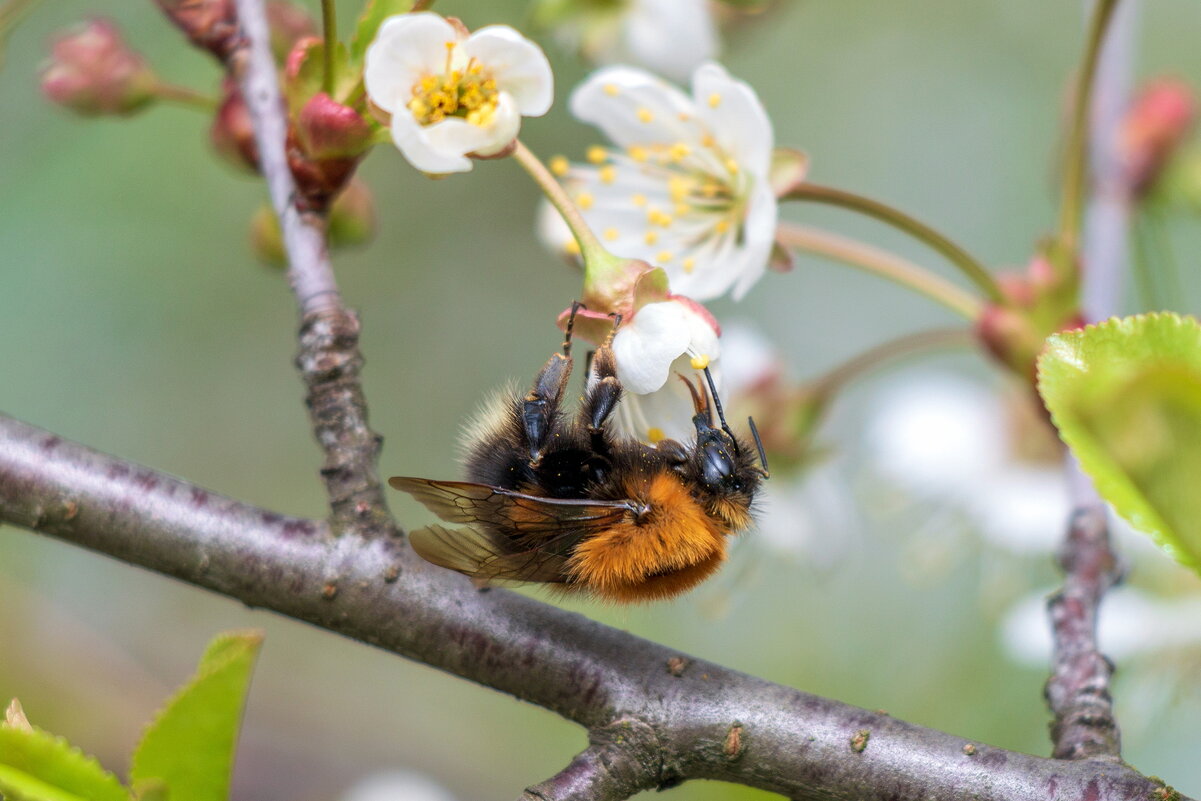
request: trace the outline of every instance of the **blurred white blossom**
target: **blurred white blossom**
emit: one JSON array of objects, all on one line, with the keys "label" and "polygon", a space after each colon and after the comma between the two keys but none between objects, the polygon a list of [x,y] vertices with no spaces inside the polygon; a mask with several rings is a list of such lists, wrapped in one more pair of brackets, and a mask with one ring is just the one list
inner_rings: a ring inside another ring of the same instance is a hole
[{"label": "blurred white blossom", "polygon": [[462,26],[429,11],[392,16],[383,23],[367,51],[364,78],[367,93],[375,106],[391,115],[391,132],[395,144],[413,165],[426,173],[437,174],[469,171],[473,167],[468,155],[489,156],[503,152],[516,139],[522,116],[541,116],[549,110],[553,99],[553,76],[545,55],[538,46],[509,26],[491,25],[469,34]]},{"label": "blurred white blossom", "polygon": [[423,775],[412,771],[402,770],[394,770],[375,773],[363,778],[341,795],[339,801],[456,801],[456,797],[440,785]]},{"label": "blurred white blossom", "polygon": [[551,28],[552,34],[565,46],[577,50],[587,59],[599,64],[632,63],[676,80],[685,80],[697,66],[717,55],[718,43],[715,22],[708,0],[575,0],[542,0],[535,11],[535,19]]},{"label": "blurred white blossom", "polygon": [[[704,302],[730,291],[735,299],[741,298],[767,269],[773,248],[777,218],[777,201],[769,178],[774,140],[770,119],[754,91],[716,63],[699,66],[692,78],[692,97],[646,71],[627,67],[612,67],[598,71],[575,90],[570,101],[573,115],[602,129],[612,145],[589,147],[587,165],[572,165],[560,158],[551,162],[590,225],[607,247],[618,256],[641,259],[666,270],[672,291]],[[565,226],[543,214],[539,229],[554,249],[573,253],[571,237]]]}]

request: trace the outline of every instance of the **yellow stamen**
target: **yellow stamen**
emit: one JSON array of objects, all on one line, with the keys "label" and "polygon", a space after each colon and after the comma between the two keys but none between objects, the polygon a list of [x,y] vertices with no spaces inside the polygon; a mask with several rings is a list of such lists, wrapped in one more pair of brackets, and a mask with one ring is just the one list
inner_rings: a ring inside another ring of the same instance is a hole
[{"label": "yellow stamen", "polygon": [[639,120],[644,123],[649,123],[654,119],[653,114],[650,110],[643,107],[637,110],[637,115]]},{"label": "yellow stamen", "polygon": [[695,267],[695,259],[691,257],[686,257],[682,262],[682,268],[686,274],[690,274],[694,271]]},{"label": "yellow stamen", "polygon": [[721,95],[717,93],[711,93],[708,98],[708,105],[712,108],[717,108],[720,104],[722,100]]},{"label": "yellow stamen", "polygon": [[565,175],[570,170],[570,164],[567,158],[561,155],[556,155],[549,160],[549,168],[554,175],[561,177]]},{"label": "yellow stamen", "polygon": [[717,233],[722,234],[727,233],[731,225],[727,219],[722,219],[715,222],[714,228]]},{"label": "yellow stamen", "polygon": [[581,192],[576,198],[576,202],[581,210],[588,210],[594,205],[594,199],[593,195],[587,192]]},{"label": "yellow stamen", "polygon": [[665,432],[661,429],[657,427],[650,427],[647,432],[647,438],[652,444],[656,444],[665,439],[666,437]]},{"label": "yellow stamen", "polygon": [[738,163],[732,158],[728,158],[725,163],[727,170],[731,173],[738,173],[739,169]]},{"label": "yellow stamen", "polygon": [[711,148],[715,146],[716,142],[714,137],[710,134],[706,134],[702,137],[701,142],[702,146],[707,148]]},{"label": "yellow stamen", "polygon": [[635,161],[640,162],[645,162],[648,157],[648,154],[646,148],[641,146],[631,146],[628,150],[629,157]]},{"label": "yellow stamen", "polygon": [[710,362],[709,356],[703,354],[693,355],[690,361],[692,368],[698,370],[702,370],[709,366]]},{"label": "yellow stamen", "polygon": [[671,261],[674,257],[674,255],[671,251],[663,250],[658,253],[655,260],[661,263],[666,263]]},{"label": "yellow stamen", "polygon": [[619,93],[619,87],[614,84],[611,83],[603,85],[603,89],[604,93],[609,96],[617,96]]},{"label": "yellow stamen", "polygon": [[593,145],[588,148],[586,155],[587,160],[594,164],[602,164],[607,160],[608,154],[605,148],[599,145]]},{"label": "yellow stamen", "polygon": [[692,211],[691,205],[681,202],[675,204],[674,209],[676,216],[684,216]]},{"label": "yellow stamen", "polygon": [[677,142],[671,146],[669,153],[672,160],[679,161],[687,157],[691,152],[691,148],[686,144],[682,142]]},{"label": "yellow stamen", "polygon": [[602,183],[611,184],[616,180],[616,169],[611,165],[606,165],[599,170],[598,174]]},{"label": "yellow stamen", "polygon": [[606,229],[603,233],[604,238],[608,241],[616,241],[620,235],[619,231],[615,228],[610,227]]},{"label": "yellow stamen", "polygon": [[567,241],[564,245],[564,250],[568,255],[575,256],[580,255],[581,249],[577,241],[574,238]]},{"label": "yellow stamen", "polygon": [[640,193],[632,195],[631,202],[634,206],[639,207],[646,205],[647,201],[646,196]]},{"label": "yellow stamen", "polygon": [[653,231],[647,231],[644,236],[644,240],[647,245],[654,245],[658,240],[659,236],[657,232]]}]

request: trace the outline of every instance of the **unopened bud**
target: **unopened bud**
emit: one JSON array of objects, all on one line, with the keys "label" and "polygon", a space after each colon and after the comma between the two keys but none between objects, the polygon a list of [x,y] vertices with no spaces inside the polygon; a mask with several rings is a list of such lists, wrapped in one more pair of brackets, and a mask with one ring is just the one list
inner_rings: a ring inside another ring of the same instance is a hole
[{"label": "unopened bud", "polygon": [[1127,184],[1136,194],[1141,194],[1157,182],[1164,167],[1176,152],[1193,125],[1196,107],[1192,91],[1184,82],[1169,78],[1161,78],[1146,85],[1137,96],[1125,117],[1119,135],[1119,150],[1123,161]]},{"label": "unopened bud", "polygon": [[241,92],[233,81],[227,79],[224,90],[225,96],[214,118],[210,133],[211,142],[218,153],[233,165],[254,172],[258,170],[258,151],[254,136],[253,123]]},{"label": "unopened bud", "polygon": [[115,26],[106,20],[94,19],[55,40],[52,46],[51,57],[41,76],[41,89],[50,100],[83,115],[129,115],[139,110],[155,100],[156,77],[143,58],[128,47]]},{"label": "unopened bud", "polygon": [[210,52],[223,63],[239,44],[240,38],[237,22],[235,0],[156,0],[157,4],[174,24],[181,29],[193,44]]},{"label": "unopened bud", "polygon": [[337,102],[324,93],[318,93],[309,100],[301,110],[297,122],[297,135],[307,156],[313,159],[348,158],[358,156],[370,148],[372,136],[372,130],[368,123],[353,109]]},{"label": "unopened bud", "polygon": [[316,35],[318,30],[315,22],[305,9],[285,0],[271,0],[265,5],[270,31],[271,47],[277,63],[283,63],[297,41],[303,38]]}]

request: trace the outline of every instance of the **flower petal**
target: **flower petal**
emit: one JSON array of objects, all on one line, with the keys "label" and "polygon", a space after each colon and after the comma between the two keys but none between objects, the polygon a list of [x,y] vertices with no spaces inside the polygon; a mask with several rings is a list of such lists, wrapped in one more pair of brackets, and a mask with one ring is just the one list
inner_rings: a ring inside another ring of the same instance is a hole
[{"label": "flower petal", "polygon": [[765,180],[759,178],[747,207],[743,231],[743,261],[738,270],[737,278],[733,286],[732,295],[734,300],[741,300],[753,285],[761,278],[768,268],[774,244],[778,220],[778,203],[771,185]]},{"label": "flower petal", "polygon": [[503,25],[490,25],[475,31],[461,46],[468,59],[474,57],[492,73],[500,90],[511,94],[521,115],[528,116],[541,116],[548,111],[553,101],[553,75],[549,62],[540,47],[509,26]]},{"label": "flower petal", "polygon": [[707,0],[635,0],[625,18],[625,44],[633,60],[653,71],[679,81],[687,80],[697,66],[716,55],[717,42],[712,15]]},{"label": "flower petal", "polygon": [[471,171],[473,165],[470,159],[466,158],[464,151],[448,146],[446,142],[435,141],[433,135],[438,128],[452,122],[473,128],[470,124],[456,118],[448,119],[427,128],[420,126],[406,108],[392,116],[391,131],[393,140],[407,160],[418,169],[431,174],[440,174]]},{"label": "flower petal", "polygon": [[393,16],[382,24],[375,39],[366,51],[364,74],[365,87],[373,103],[390,114],[403,107],[411,95],[413,85],[424,75],[442,71],[447,53],[446,43],[459,41],[462,35],[446,20],[434,12],[420,12]]},{"label": "flower petal", "polygon": [[757,178],[765,178],[769,173],[774,142],[774,135],[770,118],[754,90],[745,82],[735,79],[719,64],[711,62],[698,67],[693,77],[693,92],[698,113],[717,141],[718,145],[745,170]]},{"label": "flower petal", "polygon": [[645,71],[629,67],[615,66],[597,71],[574,91],[570,100],[571,112],[579,119],[600,128],[609,139],[622,148],[637,144],[652,143],[698,142],[703,133],[695,122],[696,110],[691,99],[677,88]]},{"label": "flower petal", "polygon": [[667,301],[644,306],[632,319],[617,331],[612,346],[617,365],[618,379],[629,393],[644,394],[653,392],[661,388],[667,381],[672,362],[687,350],[690,343],[690,334],[686,310],[679,304]]}]

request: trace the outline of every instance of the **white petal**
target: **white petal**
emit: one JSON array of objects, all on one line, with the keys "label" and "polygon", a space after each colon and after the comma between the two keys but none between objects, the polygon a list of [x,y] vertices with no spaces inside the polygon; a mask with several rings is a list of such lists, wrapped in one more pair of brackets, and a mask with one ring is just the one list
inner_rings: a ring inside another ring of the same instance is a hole
[{"label": "white petal", "polygon": [[695,260],[692,272],[685,272],[681,263],[668,265],[667,270],[673,291],[702,302],[716,298],[725,293],[739,276],[728,268],[731,264],[741,263],[735,233],[731,231],[720,236],[709,232],[699,246],[687,255]]},{"label": "white petal", "polygon": [[[655,392],[639,395],[627,392],[623,397],[619,408],[626,412],[620,418],[627,433],[641,440],[651,442],[651,429],[657,429],[657,434],[685,443],[695,441],[695,428],[691,421],[694,411],[691,397],[685,384],[674,377]],[[686,376],[689,369],[686,363],[682,366]]]},{"label": "white petal", "polygon": [[774,244],[778,218],[778,203],[769,183],[762,178],[758,178],[747,207],[743,230],[743,252],[732,294],[734,300],[741,300],[749,290],[766,273]]},{"label": "white petal", "polygon": [[463,44],[462,49],[467,58],[475,57],[495,78],[499,89],[512,95],[520,114],[527,116],[541,116],[548,111],[553,101],[553,75],[549,62],[540,47],[509,26],[493,25],[476,30]]},{"label": "white petal", "polygon": [[719,146],[744,169],[760,179],[768,175],[774,143],[774,136],[770,119],[757,95],[749,85],[731,77],[725,69],[716,63],[708,63],[698,68],[693,77],[693,92],[699,115],[711,131]]},{"label": "white petal", "polygon": [[465,157],[465,151],[440,146],[431,139],[431,133],[440,126],[450,122],[469,125],[464,121],[453,118],[428,127],[421,127],[406,108],[392,117],[391,130],[393,140],[407,160],[415,167],[424,172],[435,174],[470,171],[473,166],[471,160]]},{"label": "white petal", "polygon": [[629,393],[644,394],[658,390],[667,382],[672,362],[687,350],[691,337],[685,311],[680,304],[666,301],[647,305],[639,310],[632,320],[622,326],[615,335],[612,348],[617,362],[618,379]]},{"label": "white petal", "polygon": [[629,67],[616,66],[597,71],[573,92],[570,102],[571,111],[578,119],[596,126],[617,146],[625,148],[635,144],[689,142],[699,141],[703,133],[695,122],[696,110],[691,99],[677,88],[645,71]]},{"label": "white petal", "polygon": [[494,155],[508,146],[517,138],[521,123],[521,114],[513,97],[507,92],[501,91],[497,98],[497,107],[488,125],[483,129],[487,136],[487,142],[469,152],[484,156]]},{"label": "white petal", "polygon": [[625,18],[625,42],[631,57],[637,63],[677,81],[687,80],[697,66],[716,55],[717,44],[712,15],[707,0],[636,0]]},{"label": "white petal", "polygon": [[446,43],[459,41],[460,33],[442,17],[432,12],[420,12],[393,16],[381,25],[375,39],[367,49],[364,72],[365,87],[373,103],[388,113],[394,113],[409,100],[414,83],[427,74],[442,73],[447,53]]}]

